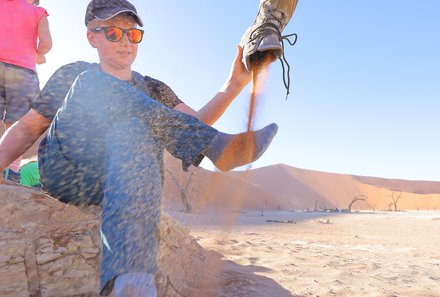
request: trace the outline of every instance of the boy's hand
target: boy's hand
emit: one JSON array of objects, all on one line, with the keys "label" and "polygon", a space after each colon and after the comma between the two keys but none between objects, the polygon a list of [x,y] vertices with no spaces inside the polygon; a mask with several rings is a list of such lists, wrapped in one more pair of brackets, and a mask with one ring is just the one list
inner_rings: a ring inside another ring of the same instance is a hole
[{"label": "boy's hand", "polygon": [[237,46],[237,53],[235,57],[234,61],[231,67],[229,78],[231,81],[236,83],[242,87],[242,88],[247,85],[250,81],[251,80],[251,76],[250,72],[246,69],[244,64],[242,62],[243,49],[239,46]]},{"label": "boy's hand", "polygon": [[36,63],[40,65],[41,64],[42,64],[46,63],[46,59],[44,55],[38,55],[37,53],[36,59]]}]

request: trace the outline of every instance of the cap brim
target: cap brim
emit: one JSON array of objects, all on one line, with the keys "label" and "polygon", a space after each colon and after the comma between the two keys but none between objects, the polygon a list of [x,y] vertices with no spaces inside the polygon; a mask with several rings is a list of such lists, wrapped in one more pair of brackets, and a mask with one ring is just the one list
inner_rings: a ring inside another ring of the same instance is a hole
[{"label": "cap brim", "polygon": [[131,13],[135,19],[136,23],[141,27],[143,27],[143,22],[139,15],[134,11],[129,9],[122,9],[124,10],[116,9],[115,9],[107,11],[98,13],[99,14],[95,15],[95,18],[99,20],[107,20],[112,18],[119,14],[126,12]]}]

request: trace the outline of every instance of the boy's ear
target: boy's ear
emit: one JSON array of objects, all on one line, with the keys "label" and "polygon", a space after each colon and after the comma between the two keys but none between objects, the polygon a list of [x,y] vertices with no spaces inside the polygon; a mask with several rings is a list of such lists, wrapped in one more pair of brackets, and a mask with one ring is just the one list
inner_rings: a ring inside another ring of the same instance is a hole
[{"label": "boy's ear", "polygon": [[97,48],[96,39],[96,35],[92,32],[89,30],[87,30],[87,38],[90,44],[93,48]]}]

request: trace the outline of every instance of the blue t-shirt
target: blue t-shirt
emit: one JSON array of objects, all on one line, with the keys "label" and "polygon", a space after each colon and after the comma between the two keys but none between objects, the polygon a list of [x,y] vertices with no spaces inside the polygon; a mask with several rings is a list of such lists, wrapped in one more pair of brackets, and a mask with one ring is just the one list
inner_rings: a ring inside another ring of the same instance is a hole
[{"label": "blue t-shirt", "polygon": [[[99,65],[96,63],[91,63],[80,61],[65,65],[64,65],[55,72],[49,80],[35,101],[32,103],[31,108],[38,112],[40,114],[52,121],[60,107],[61,107],[66,96],[78,75],[85,71],[92,70],[100,71]],[[147,76],[143,76],[137,72],[133,71],[134,87],[155,100],[171,108],[173,108],[182,102],[169,86],[162,82]]]}]

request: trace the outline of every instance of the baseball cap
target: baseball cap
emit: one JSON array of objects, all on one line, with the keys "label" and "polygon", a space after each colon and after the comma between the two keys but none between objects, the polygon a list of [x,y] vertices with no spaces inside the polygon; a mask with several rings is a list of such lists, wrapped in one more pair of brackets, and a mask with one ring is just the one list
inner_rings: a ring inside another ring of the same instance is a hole
[{"label": "baseball cap", "polygon": [[86,27],[90,21],[94,19],[103,20],[107,20],[121,13],[127,12],[132,14],[136,21],[139,26],[143,27],[143,22],[137,12],[136,8],[129,2],[125,0],[92,0],[89,4],[86,11],[85,18],[85,23]]}]

